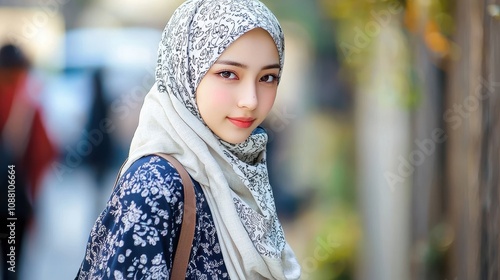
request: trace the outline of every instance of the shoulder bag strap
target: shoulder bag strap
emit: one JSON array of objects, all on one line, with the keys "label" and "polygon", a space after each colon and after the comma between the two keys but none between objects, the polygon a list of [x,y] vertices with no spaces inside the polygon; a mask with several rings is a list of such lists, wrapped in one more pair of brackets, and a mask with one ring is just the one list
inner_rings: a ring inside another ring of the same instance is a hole
[{"label": "shoulder bag strap", "polygon": [[169,155],[161,153],[155,155],[157,155],[162,157],[171,163],[179,173],[183,184],[184,198],[184,203],[183,218],[180,232],[179,239],[173,261],[173,265],[171,275],[171,279],[176,280],[185,280],[194,235],[196,220],[196,201],[193,182],[182,164],[173,157]]},{"label": "shoulder bag strap", "polygon": [[128,156],[123,162],[121,166],[115,179],[114,185],[113,188],[117,188],[116,187],[120,178],[121,173],[128,159]]}]

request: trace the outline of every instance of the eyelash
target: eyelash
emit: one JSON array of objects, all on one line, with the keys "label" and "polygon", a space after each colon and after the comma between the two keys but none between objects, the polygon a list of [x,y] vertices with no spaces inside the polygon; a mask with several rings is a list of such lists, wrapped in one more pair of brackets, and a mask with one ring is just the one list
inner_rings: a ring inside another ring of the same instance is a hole
[{"label": "eyelash", "polygon": [[[237,79],[237,75],[232,71],[225,70],[215,73],[222,78],[225,79],[229,80],[233,80]],[[266,83],[275,83],[279,80],[278,79],[277,75],[272,74],[268,74],[261,77],[259,81],[262,81]],[[272,77],[272,81],[268,82],[264,81],[263,80],[264,77]],[[229,74],[229,76],[233,75],[236,77],[234,78],[224,77],[225,74]]]},{"label": "eyelash", "polygon": [[260,80],[261,80],[265,77],[269,77],[268,76],[273,78],[272,81],[268,82],[265,83],[276,83],[278,81],[278,77],[276,75],[272,74],[266,74],[268,75],[264,75]]},{"label": "eyelash", "polygon": [[221,77],[221,78],[230,80],[234,80],[236,78],[232,78],[224,77],[224,74],[228,74],[233,75],[236,77],[237,77],[235,73],[231,71],[226,70],[222,70],[224,71],[221,71],[217,73],[215,73]]}]

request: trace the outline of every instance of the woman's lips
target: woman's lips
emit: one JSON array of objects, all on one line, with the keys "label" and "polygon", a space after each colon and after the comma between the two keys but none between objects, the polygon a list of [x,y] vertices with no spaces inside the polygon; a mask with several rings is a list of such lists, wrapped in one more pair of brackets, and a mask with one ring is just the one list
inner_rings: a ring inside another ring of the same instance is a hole
[{"label": "woman's lips", "polygon": [[241,128],[247,128],[251,126],[255,120],[254,118],[234,118],[228,117],[228,120],[234,124],[235,125]]}]

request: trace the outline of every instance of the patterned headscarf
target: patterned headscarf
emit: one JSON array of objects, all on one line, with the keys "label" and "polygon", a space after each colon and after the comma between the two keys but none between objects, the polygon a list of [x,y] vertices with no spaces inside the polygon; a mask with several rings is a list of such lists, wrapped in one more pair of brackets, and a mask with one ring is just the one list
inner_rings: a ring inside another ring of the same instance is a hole
[{"label": "patterned headscarf", "polygon": [[214,218],[225,263],[231,278],[236,279],[299,279],[300,268],[292,251],[285,240],[283,230],[278,220],[267,170],[265,151],[268,135],[259,127],[243,143],[233,144],[222,141],[204,124],[196,104],[196,89],[206,73],[228,46],[248,31],[259,27],[266,30],[274,40],[278,51],[281,69],[283,65],[284,37],[278,21],[265,5],[256,0],[188,0],[176,10],[165,28],[159,47],[156,83],[146,97],[140,116],[139,124],[131,144],[129,159],[123,171],[134,161],[142,156],[155,153],[171,154],[181,162],[193,178],[201,184]]},{"label": "patterned headscarf", "polygon": [[205,74],[227,47],[242,35],[255,28],[262,28],[270,34],[276,45],[279,56],[280,70],[283,66],[284,35],[277,19],[264,4],[258,1],[240,0],[201,1],[188,1],[176,10],[166,27],[159,48],[158,65],[156,71],[156,78],[159,91],[173,94],[196,116],[201,119],[195,101],[195,91]]}]

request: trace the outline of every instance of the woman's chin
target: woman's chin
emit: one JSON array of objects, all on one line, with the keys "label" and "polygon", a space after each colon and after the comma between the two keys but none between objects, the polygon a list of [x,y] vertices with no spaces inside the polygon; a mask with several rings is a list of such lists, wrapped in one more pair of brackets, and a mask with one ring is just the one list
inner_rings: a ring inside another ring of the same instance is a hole
[{"label": "woman's chin", "polygon": [[241,133],[237,135],[223,135],[223,137],[219,136],[219,138],[226,142],[233,144],[239,144],[247,140],[250,135],[250,133],[246,134],[243,134]]}]

